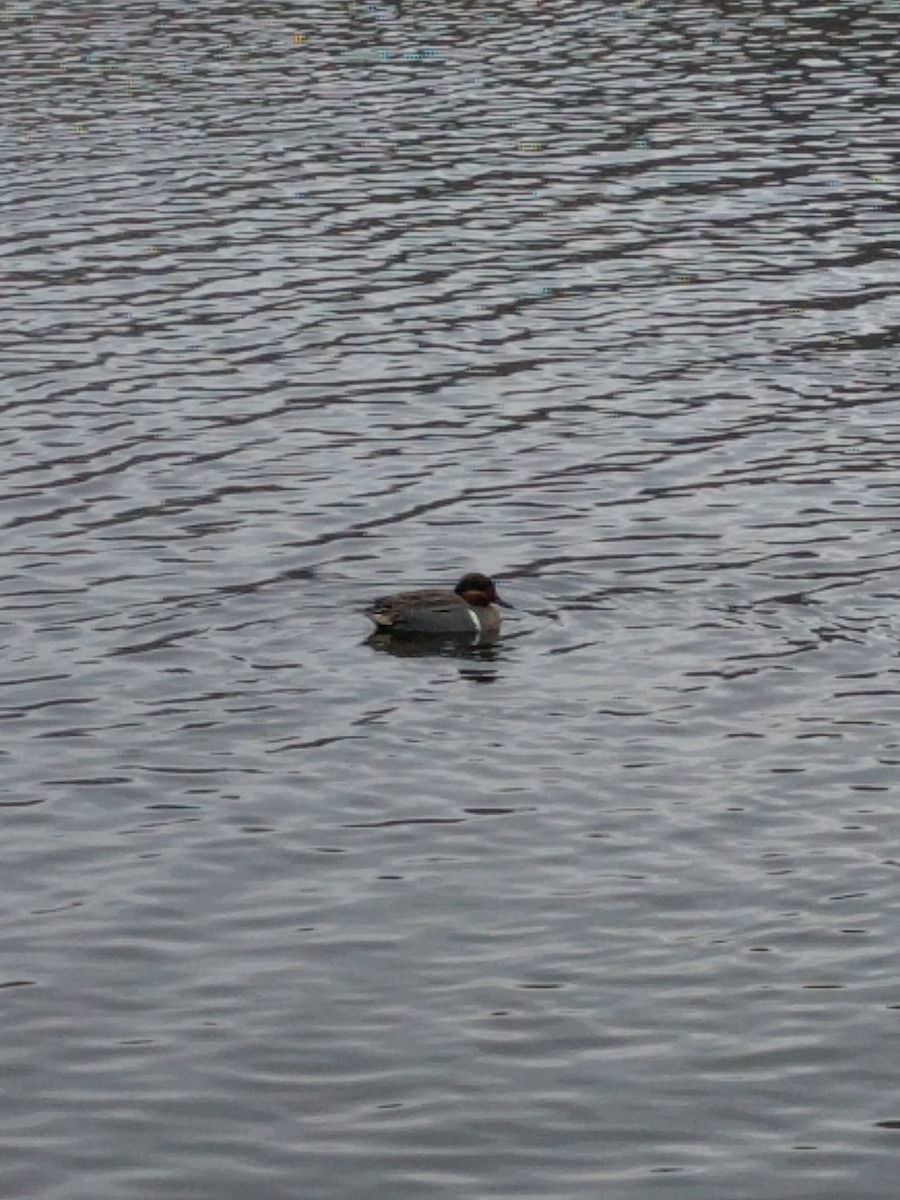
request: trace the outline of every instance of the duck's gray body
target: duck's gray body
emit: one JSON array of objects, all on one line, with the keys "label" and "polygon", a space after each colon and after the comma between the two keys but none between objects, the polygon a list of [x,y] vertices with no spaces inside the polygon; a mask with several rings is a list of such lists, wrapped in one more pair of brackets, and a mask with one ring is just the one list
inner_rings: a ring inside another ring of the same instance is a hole
[{"label": "duck's gray body", "polygon": [[493,603],[504,604],[497,594],[493,582],[484,575],[474,574],[463,578],[455,590],[443,589],[425,589],[384,596],[374,601],[366,613],[379,630],[412,634],[446,636],[460,635],[491,636],[500,632],[500,613]]}]

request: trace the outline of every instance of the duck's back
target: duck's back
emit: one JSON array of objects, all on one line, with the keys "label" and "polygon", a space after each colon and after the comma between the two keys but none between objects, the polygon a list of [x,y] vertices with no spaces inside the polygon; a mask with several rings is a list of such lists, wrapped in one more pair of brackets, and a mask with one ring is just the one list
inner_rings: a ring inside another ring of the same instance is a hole
[{"label": "duck's back", "polygon": [[368,611],[369,618],[380,628],[402,632],[429,634],[477,633],[481,631],[481,624],[476,613],[462,597],[452,592],[440,589],[426,589],[418,591],[384,596],[376,600]]}]

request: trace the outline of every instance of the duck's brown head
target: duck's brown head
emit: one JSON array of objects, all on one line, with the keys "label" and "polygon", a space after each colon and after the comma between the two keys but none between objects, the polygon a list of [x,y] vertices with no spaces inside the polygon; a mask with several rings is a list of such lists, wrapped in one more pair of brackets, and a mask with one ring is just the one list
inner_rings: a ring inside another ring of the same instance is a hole
[{"label": "duck's brown head", "polygon": [[496,604],[501,607],[512,608],[512,605],[500,598],[493,580],[481,573],[469,573],[462,578],[455,588],[455,592],[469,604],[474,607],[485,607],[492,603]]}]

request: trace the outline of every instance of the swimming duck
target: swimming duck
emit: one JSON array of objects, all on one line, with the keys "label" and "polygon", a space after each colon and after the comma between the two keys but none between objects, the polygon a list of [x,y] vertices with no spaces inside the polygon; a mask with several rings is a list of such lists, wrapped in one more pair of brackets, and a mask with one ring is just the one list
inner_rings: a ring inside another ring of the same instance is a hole
[{"label": "swimming duck", "polygon": [[475,635],[479,637],[491,637],[499,633],[501,617],[496,605],[508,608],[513,606],[500,599],[493,581],[482,573],[469,573],[462,578],[453,590],[427,589],[384,596],[375,600],[366,613],[380,631],[426,635]]}]

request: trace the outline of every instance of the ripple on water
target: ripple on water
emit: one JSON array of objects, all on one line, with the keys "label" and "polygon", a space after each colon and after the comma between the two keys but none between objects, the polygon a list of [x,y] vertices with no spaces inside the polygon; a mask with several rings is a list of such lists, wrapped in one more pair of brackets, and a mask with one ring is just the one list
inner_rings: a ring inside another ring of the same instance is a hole
[{"label": "ripple on water", "polygon": [[[15,1080],[0,1137],[4,1191],[45,1198],[347,1197],[652,1197],[894,1200],[895,1072],[888,1053],[896,1017],[896,657],[894,219],[888,88],[895,32],[877,6],[666,11],[649,3],[603,8],[547,0],[487,10],[393,4],[311,6],[298,18],[193,8],[165,16],[94,5],[89,23],[10,3],[1,15],[9,65],[0,82],[9,182],[3,197],[3,392],[0,808],[4,825],[3,1068]],[[373,645],[363,610],[373,596],[401,586],[450,585],[468,568],[490,571],[514,605],[495,646]]]}]

